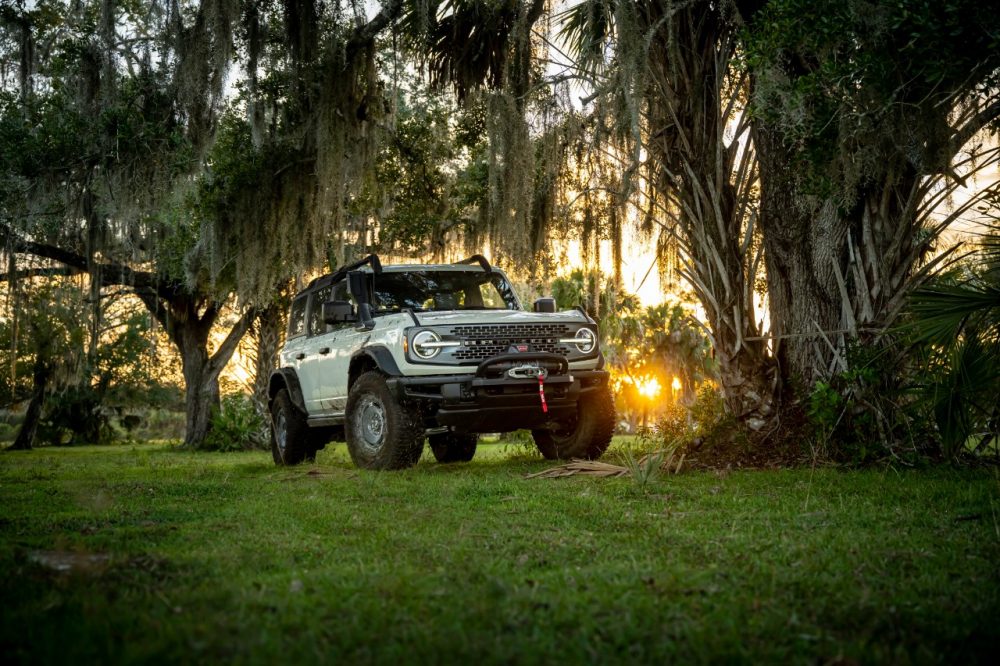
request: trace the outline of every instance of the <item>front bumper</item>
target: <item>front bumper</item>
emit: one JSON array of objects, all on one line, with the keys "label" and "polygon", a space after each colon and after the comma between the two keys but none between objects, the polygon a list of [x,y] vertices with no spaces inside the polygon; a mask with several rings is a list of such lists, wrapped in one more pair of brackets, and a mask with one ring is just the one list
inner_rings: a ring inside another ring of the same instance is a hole
[{"label": "front bumper", "polygon": [[[576,413],[577,403],[581,396],[606,386],[609,376],[606,370],[570,370],[564,356],[524,353],[496,356],[480,364],[475,374],[457,374],[411,377],[395,377],[388,379],[389,386],[401,401],[422,403],[438,426],[446,426],[457,432],[501,432],[542,427],[547,423],[573,417]],[[543,380],[548,411],[543,411],[537,378],[512,378],[507,370],[526,365],[536,365],[549,373]]]}]

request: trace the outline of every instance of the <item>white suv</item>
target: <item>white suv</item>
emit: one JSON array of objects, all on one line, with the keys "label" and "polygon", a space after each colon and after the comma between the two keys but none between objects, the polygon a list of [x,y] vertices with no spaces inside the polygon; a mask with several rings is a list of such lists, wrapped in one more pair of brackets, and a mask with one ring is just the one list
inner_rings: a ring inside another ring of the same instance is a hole
[{"label": "white suv", "polygon": [[273,456],[276,464],[295,464],[315,456],[316,451],[341,432],[355,465],[376,470],[411,467],[420,458],[426,437],[438,462],[469,461],[475,453],[478,433],[530,429],[541,453],[547,458],[599,458],[609,445],[616,417],[595,322],[581,309],[557,312],[552,298],[537,299],[532,311],[524,311],[505,274],[477,255],[457,264],[382,266],[377,256],[373,255],[315,280],[293,299],[287,337],[269,387]]}]

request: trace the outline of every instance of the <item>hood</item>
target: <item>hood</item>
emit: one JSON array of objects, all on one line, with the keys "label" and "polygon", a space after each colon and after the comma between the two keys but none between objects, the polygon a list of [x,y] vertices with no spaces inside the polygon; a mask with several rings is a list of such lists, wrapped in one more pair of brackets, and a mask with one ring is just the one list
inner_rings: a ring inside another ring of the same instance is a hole
[{"label": "hood", "polygon": [[540,313],[525,311],[495,310],[477,310],[459,311],[440,311],[416,313],[417,318],[423,326],[458,325],[509,324],[540,323],[589,323],[588,319],[579,310],[569,310],[553,313]]}]

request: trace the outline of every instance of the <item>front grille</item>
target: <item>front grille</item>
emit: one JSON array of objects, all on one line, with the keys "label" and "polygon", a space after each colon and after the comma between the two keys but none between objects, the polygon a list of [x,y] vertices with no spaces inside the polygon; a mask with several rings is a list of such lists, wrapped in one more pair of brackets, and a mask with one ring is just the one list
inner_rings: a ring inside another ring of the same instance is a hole
[{"label": "front grille", "polygon": [[464,325],[452,327],[450,331],[451,336],[461,339],[466,343],[451,354],[459,362],[479,362],[498,355],[507,353],[511,346],[517,344],[529,344],[530,351],[553,353],[568,357],[571,349],[558,343],[559,338],[571,337],[570,327],[564,324],[510,324],[488,325]]}]

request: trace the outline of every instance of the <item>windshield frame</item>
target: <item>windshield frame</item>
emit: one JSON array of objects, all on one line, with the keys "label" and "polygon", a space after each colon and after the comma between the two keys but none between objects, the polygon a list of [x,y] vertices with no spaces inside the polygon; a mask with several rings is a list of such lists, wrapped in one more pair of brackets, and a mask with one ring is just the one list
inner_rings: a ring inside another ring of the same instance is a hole
[{"label": "windshield frame", "polygon": [[[386,271],[368,276],[370,299],[373,315],[391,314],[405,311],[420,312],[433,312],[450,311],[463,312],[486,311],[522,311],[521,302],[506,275],[501,271],[495,269],[487,273],[476,270],[452,270],[429,267],[402,271]],[[453,298],[460,292],[468,292],[469,287],[477,287],[484,284],[492,284],[498,297],[505,303],[505,307],[493,307],[483,304],[469,305],[459,304],[456,298],[453,306],[426,307],[426,302],[439,294],[443,295],[449,292]],[[409,280],[413,290],[408,296],[396,293],[393,305],[385,307],[384,298],[380,296],[379,283],[387,281],[399,282],[399,287],[404,287],[408,276],[417,276],[416,280]],[[448,285],[447,289],[437,289],[428,284],[429,278],[437,280],[439,284]],[[421,305],[416,305],[418,297]]]}]

